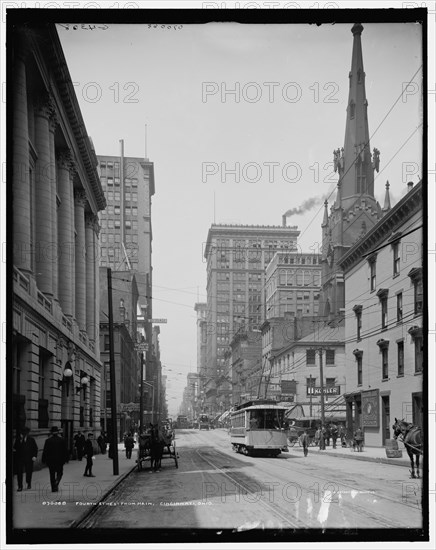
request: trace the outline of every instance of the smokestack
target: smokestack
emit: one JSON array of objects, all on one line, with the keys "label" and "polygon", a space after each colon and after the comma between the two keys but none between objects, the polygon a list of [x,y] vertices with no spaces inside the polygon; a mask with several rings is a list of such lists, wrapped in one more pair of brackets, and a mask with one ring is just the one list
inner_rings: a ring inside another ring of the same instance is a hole
[{"label": "smokestack", "polygon": [[282,218],[282,223],[283,227],[286,227],[286,215],[283,215]]},{"label": "smokestack", "polygon": [[411,181],[410,180],[407,184],[407,191],[410,192],[412,190],[414,183]]}]

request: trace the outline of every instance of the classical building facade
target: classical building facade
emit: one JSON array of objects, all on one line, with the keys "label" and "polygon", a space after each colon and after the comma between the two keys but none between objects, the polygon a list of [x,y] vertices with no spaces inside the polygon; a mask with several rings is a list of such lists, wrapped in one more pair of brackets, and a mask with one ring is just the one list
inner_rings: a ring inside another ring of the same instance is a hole
[{"label": "classical building facade", "polygon": [[341,258],[340,264],[344,271],[346,294],[345,314],[347,371],[347,393],[346,397],[348,425],[364,427],[366,445],[383,446],[386,439],[392,438],[392,426],[394,417],[418,424],[423,425],[423,323],[423,312],[425,300],[423,294],[422,237],[423,233],[422,182],[411,189],[384,217]]},{"label": "classical building facade", "polygon": [[99,232],[98,213],[105,208],[106,202],[97,171],[97,158],[87,133],[55,26],[49,24],[39,27],[15,28],[10,41],[11,87],[12,109],[10,118],[12,161],[10,169],[13,211],[13,267],[12,334],[9,347],[12,376],[13,422],[17,429],[25,424],[31,429],[41,448],[51,426],[56,425],[61,428],[71,450],[73,433],[79,429],[89,431],[99,430],[101,364],[99,356],[99,284],[98,261]]},{"label": "classical building facade", "polygon": [[265,307],[264,291],[265,285],[265,268],[278,250],[293,251],[297,250],[297,240],[299,233],[297,227],[275,226],[224,225],[213,224],[209,230],[204,253],[207,263],[207,323],[206,378],[204,386],[205,397],[210,414],[217,414],[220,410],[219,400],[217,403],[217,379],[225,393],[227,384],[223,379],[229,378],[225,366],[225,354],[233,336],[242,326],[250,330],[260,327],[265,315],[264,311]]}]

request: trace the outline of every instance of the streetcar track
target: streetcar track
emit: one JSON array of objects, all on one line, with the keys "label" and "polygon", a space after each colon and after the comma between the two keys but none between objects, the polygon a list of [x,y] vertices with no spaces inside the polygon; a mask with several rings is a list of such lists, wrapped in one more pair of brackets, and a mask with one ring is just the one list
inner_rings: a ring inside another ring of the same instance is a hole
[{"label": "streetcar track", "polygon": [[222,468],[218,466],[211,461],[202,454],[200,450],[196,449],[195,452],[201,459],[205,461],[217,470],[222,475],[226,477],[232,481],[235,485],[241,489],[247,494],[252,495],[256,497],[256,501],[264,507],[268,509],[281,518],[283,522],[293,529],[309,528],[311,525],[304,523],[295,517],[296,523],[293,522],[274,506],[264,501],[262,496],[259,501],[257,497],[258,493],[246,487],[242,482],[237,480],[226,471]]},{"label": "streetcar track", "polygon": [[[362,506],[355,503],[346,502],[346,506],[349,511],[351,509],[357,519],[364,517],[371,520],[379,526],[384,528],[403,527],[403,524],[382,516],[379,514],[375,515],[370,511]],[[329,496],[327,501],[325,498],[321,497],[321,502],[339,505],[339,501],[332,500],[333,496]],[[224,457],[228,457],[226,454],[219,451],[215,451]],[[260,459],[264,465],[268,462],[268,459]],[[289,471],[289,469],[280,465],[280,469]],[[275,460],[274,462],[275,466],[279,466]],[[281,478],[284,481],[289,482],[289,480]],[[313,528],[313,525],[305,525],[311,527]],[[203,459],[207,460],[203,455],[202,456]],[[221,470],[219,467],[215,466],[216,468]],[[231,478],[234,483],[237,482]],[[256,459],[256,464],[259,462]],[[268,470],[267,473],[271,474]],[[305,472],[299,472],[303,474]],[[261,457],[256,457],[257,459]],[[314,476],[320,478],[319,476]]]},{"label": "streetcar track", "polygon": [[[381,514],[373,515],[371,511],[353,501],[351,502],[347,501],[346,505],[348,509],[352,509],[358,517],[367,517],[382,527],[389,528],[397,527],[399,528],[403,528],[404,524],[383,516]],[[353,485],[336,480],[327,479],[318,475],[311,473],[310,477],[323,481],[325,484],[329,482],[336,485],[340,484],[351,491],[359,492],[359,490]],[[271,458],[256,457],[256,464],[271,465]],[[395,499],[377,494],[376,496],[378,501],[383,500],[393,503],[398,504],[398,499]],[[289,467],[280,464],[280,460],[274,459],[274,465],[284,471],[290,471]],[[401,503],[415,510],[419,510],[420,507],[412,504],[408,504],[407,501]],[[303,475],[307,475],[307,470],[304,470],[293,468],[293,471]],[[231,455],[221,451],[215,451],[224,456],[231,456]],[[240,456],[246,458],[243,454]]]}]

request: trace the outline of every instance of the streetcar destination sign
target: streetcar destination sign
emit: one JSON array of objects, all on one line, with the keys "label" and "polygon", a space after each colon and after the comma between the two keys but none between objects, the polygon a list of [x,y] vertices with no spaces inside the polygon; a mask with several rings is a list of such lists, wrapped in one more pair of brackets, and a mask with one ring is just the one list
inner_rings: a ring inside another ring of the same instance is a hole
[{"label": "streetcar destination sign", "polygon": [[[328,387],[324,387],[323,390],[323,394],[326,395],[340,395],[340,386],[330,386]],[[312,387],[308,386],[307,389],[307,395],[321,395],[321,387],[314,386]]]}]

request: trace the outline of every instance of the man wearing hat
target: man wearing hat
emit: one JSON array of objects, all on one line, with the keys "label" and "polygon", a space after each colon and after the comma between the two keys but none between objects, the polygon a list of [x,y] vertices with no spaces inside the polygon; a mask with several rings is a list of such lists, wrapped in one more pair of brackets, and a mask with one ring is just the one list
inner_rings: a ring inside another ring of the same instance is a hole
[{"label": "man wearing hat", "polygon": [[22,432],[23,436],[22,443],[22,448],[23,464],[26,476],[27,489],[31,489],[31,485],[34,463],[37,459],[38,449],[35,439],[29,435],[31,430],[27,427],[24,427]]},{"label": "man wearing hat", "polygon": [[85,470],[84,475],[86,477],[95,477],[92,473],[93,460],[94,456],[93,443],[93,433],[89,433],[88,438],[85,443],[84,451],[84,455],[86,456],[87,461]]},{"label": "man wearing hat", "polygon": [[52,490],[52,492],[58,492],[58,486],[63,475],[63,466],[68,460],[68,449],[65,440],[59,436],[59,431],[58,427],[54,426],[51,429],[51,436],[46,441],[44,447],[42,458],[42,462],[48,465],[50,475],[50,479]]}]

